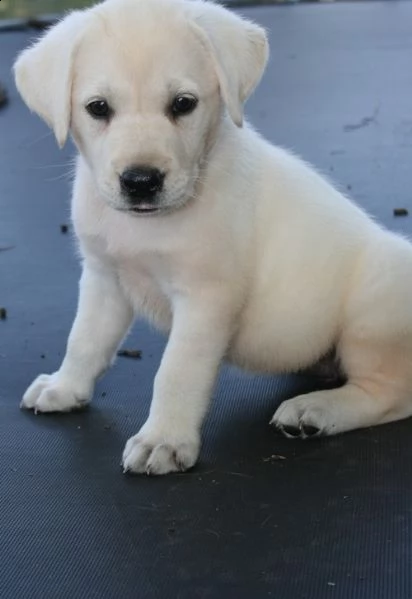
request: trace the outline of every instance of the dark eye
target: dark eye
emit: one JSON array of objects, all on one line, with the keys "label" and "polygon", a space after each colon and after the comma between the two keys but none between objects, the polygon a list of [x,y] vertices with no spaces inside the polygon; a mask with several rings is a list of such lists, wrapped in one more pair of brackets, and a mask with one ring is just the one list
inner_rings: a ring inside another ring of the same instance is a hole
[{"label": "dark eye", "polygon": [[111,108],[106,100],[100,99],[102,100],[95,100],[90,102],[86,107],[86,109],[91,116],[96,119],[107,119],[111,116],[112,112]]},{"label": "dark eye", "polygon": [[174,117],[182,116],[188,114],[194,110],[198,102],[197,98],[190,94],[183,94],[175,97],[171,106],[171,112]]}]

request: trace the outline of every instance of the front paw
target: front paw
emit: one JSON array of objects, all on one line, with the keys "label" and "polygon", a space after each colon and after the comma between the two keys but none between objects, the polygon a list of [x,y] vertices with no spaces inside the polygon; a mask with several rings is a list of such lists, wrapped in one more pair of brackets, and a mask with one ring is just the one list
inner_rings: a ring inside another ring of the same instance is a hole
[{"label": "front paw", "polygon": [[138,434],[130,438],[127,442],[123,454],[122,463],[124,472],[139,473],[145,473],[149,475],[160,475],[172,472],[183,472],[194,466],[198,458],[200,447],[200,439],[196,434],[191,438],[183,437],[179,439],[169,434],[163,434],[144,426]]},{"label": "front paw", "polygon": [[68,382],[61,379],[58,372],[50,375],[43,374],[37,377],[24,394],[20,407],[24,409],[33,409],[35,413],[42,412],[66,412],[84,407],[90,400],[91,394],[91,390],[83,390],[76,388]]}]

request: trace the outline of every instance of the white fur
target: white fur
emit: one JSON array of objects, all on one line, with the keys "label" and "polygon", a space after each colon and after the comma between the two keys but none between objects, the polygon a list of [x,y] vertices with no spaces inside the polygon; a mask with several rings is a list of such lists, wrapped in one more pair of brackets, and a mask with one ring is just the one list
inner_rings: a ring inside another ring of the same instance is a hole
[{"label": "white fur", "polygon": [[[51,376],[41,375],[25,393],[22,405],[40,412],[70,410],[90,400],[96,378],[104,372],[136,315],[144,316],[171,335],[155,380],[150,416],[139,433],[127,442],[123,457],[124,470],[160,474],[193,466],[199,454],[201,428],[219,366],[226,359],[253,371],[282,372],[304,368],[316,362],[334,346],[349,382],[340,389],[312,393],[284,402],[275,413],[272,422],[288,435],[331,434],[411,416],[412,412],[412,248],[408,242],[383,229],[301,160],[263,140],[247,123],[242,129],[242,105],[260,78],[267,59],[266,37],[259,27],[218,6],[196,0],[108,0],[92,9],[71,15],[20,57],[16,64],[16,81],[24,100],[52,126],[62,144],[70,127],[80,152],[73,195],[72,216],[84,261],[78,311],[61,369]],[[131,215],[119,188],[118,175],[131,164],[148,164],[167,171],[165,187],[158,200],[161,211],[152,217]],[[165,114],[170,90],[194,92],[200,99],[196,110],[175,123]],[[92,97],[105,95],[116,110],[109,124],[92,120],[83,107]]]}]

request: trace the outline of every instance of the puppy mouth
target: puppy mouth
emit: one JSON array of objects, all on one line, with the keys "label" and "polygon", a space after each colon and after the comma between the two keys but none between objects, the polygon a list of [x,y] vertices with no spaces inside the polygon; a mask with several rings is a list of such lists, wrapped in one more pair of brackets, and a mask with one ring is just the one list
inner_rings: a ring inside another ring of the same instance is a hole
[{"label": "puppy mouth", "polygon": [[130,214],[141,216],[167,215],[176,211],[182,208],[185,204],[160,205],[141,204],[137,206],[130,206],[123,210]]},{"label": "puppy mouth", "polygon": [[158,206],[146,206],[143,205],[139,206],[130,207],[127,211],[137,214],[146,215],[153,214],[157,213],[161,211],[161,208]]}]

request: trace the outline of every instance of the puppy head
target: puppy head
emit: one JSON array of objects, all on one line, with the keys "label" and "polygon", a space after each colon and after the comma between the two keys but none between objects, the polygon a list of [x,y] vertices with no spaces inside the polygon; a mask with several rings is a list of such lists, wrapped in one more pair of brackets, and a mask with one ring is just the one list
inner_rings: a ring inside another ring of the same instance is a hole
[{"label": "puppy head", "polygon": [[71,128],[76,143],[91,171],[100,196],[114,208],[145,216],[168,211],[182,206],[195,195],[196,184],[224,117],[225,108],[235,124],[241,127],[243,105],[261,77],[268,55],[266,38],[262,29],[219,6],[198,0],[107,0],[92,9],[71,13],[33,46],[22,53],[15,64],[16,84],[25,102],[53,128],[59,144],[63,145]]}]

